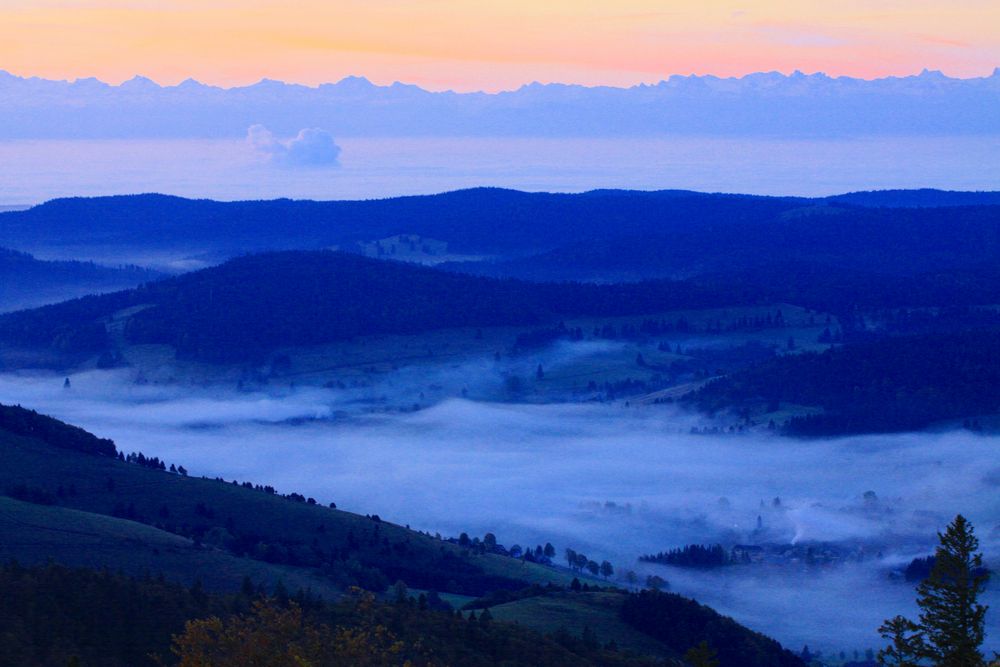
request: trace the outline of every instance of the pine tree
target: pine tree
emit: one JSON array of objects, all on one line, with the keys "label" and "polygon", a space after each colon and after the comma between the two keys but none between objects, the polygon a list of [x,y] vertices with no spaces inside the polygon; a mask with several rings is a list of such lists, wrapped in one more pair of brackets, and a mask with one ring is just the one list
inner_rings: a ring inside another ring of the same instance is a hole
[{"label": "pine tree", "polygon": [[943,534],[939,534],[940,546],[936,549],[934,565],[929,576],[918,588],[918,604],[921,609],[919,624],[925,638],[922,656],[942,667],[970,667],[983,664],[983,656],[979,650],[984,638],[985,607],[977,602],[979,594],[983,591],[988,576],[982,565],[982,555],[976,552],[980,544],[971,525],[962,515],[958,515]]},{"label": "pine tree", "polygon": [[880,650],[877,657],[879,664],[888,667],[918,667],[919,656],[923,648],[922,636],[920,627],[902,616],[897,616],[884,622],[879,631],[880,635],[891,642],[890,646]]},{"label": "pine tree", "polygon": [[878,631],[893,644],[878,653],[879,664],[897,667],[909,667],[926,661],[938,667],[977,667],[986,663],[979,649],[983,641],[986,606],[978,604],[978,596],[984,589],[988,575],[982,564],[982,555],[976,552],[980,545],[971,525],[961,514],[939,536],[940,543],[935,553],[933,566],[928,577],[918,586],[919,624],[899,616],[884,622]]},{"label": "pine tree", "polygon": [[717,652],[708,645],[707,641],[701,641],[698,645],[691,648],[684,654],[683,659],[685,663],[694,667],[719,667],[720,663],[717,658]]}]

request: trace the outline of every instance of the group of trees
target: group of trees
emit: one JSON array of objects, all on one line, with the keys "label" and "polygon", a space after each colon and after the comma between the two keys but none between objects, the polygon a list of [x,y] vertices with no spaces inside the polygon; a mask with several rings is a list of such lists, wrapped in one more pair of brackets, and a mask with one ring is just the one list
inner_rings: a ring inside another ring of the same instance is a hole
[{"label": "group of trees", "polygon": [[710,545],[702,545],[692,544],[651,555],[640,556],[640,561],[683,567],[698,568],[713,568],[727,565],[730,561],[727,551],[720,544]]},{"label": "group of trees", "polygon": [[980,649],[984,638],[986,606],[979,604],[978,599],[990,574],[983,568],[982,554],[978,553],[979,543],[972,526],[965,517],[959,514],[939,537],[940,542],[928,575],[917,587],[920,616],[915,622],[900,615],[887,620],[879,629],[880,634],[891,643],[878,653],[879,664],[891,667],[917,667],[928,662],[939,667],[977,667],[987,664]]},{"label": "group of trees", "polygon": [[613,575],[615,570],[613,566],[609,561],[605,560],[599,563],[590,559],[585,555],[570,548],[566,548],[564,554],[565,559],[568,565],[573,571],[580,572],[585,570],[594,576],[601,576],[606,579]]},{"label": "group of trees", "polygon": [[189,473],[184,466],[179,466],[172,464],[168,467],[165,461],[161,460],[157,457],[147,457],[141,452],[137,453],[133,452],[126,456],[123,452],[118,452],[118,459],[124,462],[138,465],[156,470],[164,471],[185,476]]},{"label": "group of trees", "polygon": [[[678,654],[691,658],[690,665],[738,665],[746,667],[803,667],[804,663],[799,657],[784,649],[774,640],[739,625],[734,620],[696,602],[678,595],[650,590],[629,594],[620,614],[624,621],[642,632],[664,643]],[[700,646],[702,639],[707,643],[705,647]],[[693,662],[696,657],[705,662]]]},{"label": "group of trees", "polygon": [[543,545],[537,545],[533,548],[529,546],[525,547],[515,543],[508,548],[498,542],[496,536],[492,533],[486,533],[481,540],[479,537],[470,537],[467,532],[462,532],[458,538],[449,538],[447,541],[458,545],[465,549],[481,554],[490,553],[531,562],[550,564],[556,553],[555,547],[550,543]]},{"label": "group of trees", "polygon": [[543,635],[513,624],[492,623],[488,611],[478,615],[457,613],[432,604],[428,596],[405,596],[395,602],[381,602],[372,594],[355,588],[340,601],[324,601],[303,590],[291,595],[280,583],[267,592],[245,579],[242,589],[226,595],[207,591],[198,582],[189,588],[154,577],[131,578],[120,574],[52,565],[25,567],[13,563],[0,565],[0,664],[63,667],[69,665],[214,667],[254,665],[311,665],[315,667],[367,667],[408,664],[415,667],[448,664],[478,667],[499,664],[565,664],[614,667],[653,667],[655,660],[621,654],[562,632]]}]

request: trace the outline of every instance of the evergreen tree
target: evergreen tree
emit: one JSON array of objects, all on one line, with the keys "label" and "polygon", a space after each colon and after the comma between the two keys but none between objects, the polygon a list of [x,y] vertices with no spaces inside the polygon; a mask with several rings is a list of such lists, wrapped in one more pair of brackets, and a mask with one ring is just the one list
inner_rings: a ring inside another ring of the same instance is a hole
[{"label": "evergreen tree", "polygon": [[691,648],[684,654],[683,659],[686,664],[692,667],[719,667],[720,663],[717,657],[717,652],[709,646],[706,641],[702,641],[698,645]]},{"label": "evergreen tree", "polygon": [[925,639],[922,655],[940,667],[970,667],[983,664],[983,655],[979,650],[984,638],[984,624],[987,607],[977,603],[979,594],[983,591],[988,576],[982,565],[982,554],[976,553],[979,543],[972,526],[962,515],[958,515],[943,534],[939,534],[940,546],[936,549],[934,566],[929,577],[918,586],[918,604],[921,609],[919,624]]},{"label": "evergreen tree", "polygon": [[879,629],[880,635],[891,642],[889,646],[879,651],[877,658],[879,664],[888,667],[917,667],[919,658],[923,645],[920,627],[902,616],[897,616],[884,622]]},{"label": "evergreen tree", "polygon": [[930,574],[918,587],[919,622],[915,623],[899,616],[886,621],[878,631],[893,643],[878,654],[879,664],[906,667],[926,661],[938,667],[977,667],[985,663],[980,647],[983,642],[986,606],[978,604],[978,598],[985,586],[988,575],[982,564],[982,554],[976,553],[979,545],[972,526],[961,514],[939,535],[940,544],[936,550]]}]

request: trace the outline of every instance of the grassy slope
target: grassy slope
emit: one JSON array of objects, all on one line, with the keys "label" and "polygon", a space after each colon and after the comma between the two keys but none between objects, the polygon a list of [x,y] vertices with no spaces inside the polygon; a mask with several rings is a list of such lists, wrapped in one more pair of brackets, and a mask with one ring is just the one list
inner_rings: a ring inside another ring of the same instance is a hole
[{"label": "grassy slope", "polygon": [[619,611],[626,595],[620,592],[563,592],[528,598],[489,608],[495,620],[518,623],[539,632],[550,633],[562,628],[574,635],[581,636],[586,626],[595,633],[598,641],[603,644],[613,640],[621,649],[659,657],[672,657],[669,649],[661,643],[636,630],[620,619]]},{"label": "grassy slope", "polygon": [[[459,548],[396,525],[341,511],[294,501],[218,481],[166,473],[108,458],[55,449],[37,441],[19,437],[0,431],[0,494],[19,484],[35,488],[55,496],[61,485],[67,493],[57,501],[65,507],[109,516],[122,506],[133,506],[135,514],[147,523],[171,526],[227,525],[235,532],[260,534],[262,541],[301,545],[306,552],[314,546],[326,552],[343,549],[351,533],[361,546],[352,554],[361,561],[379,564],[407,564],[416,568],[441,569],[443,555],[450,553],[467,567],[480,568],[485,574],[512,578],[529,583],[566,583],[567,575],[555,569],[518,562],[498,556],[464,556]],[[406,556],[388,560],[378,553],[383,537],[393,545],[406,545]],[[198,503],[211,510],[215,518],[207,519],[198,513]],[[368,542],[377,531],[380,545],[371,547]],[[168,508],[169,517],[161,517],[162,507]],[[60,560],[62,554],[54,553],[55,560]]]},{"label": "grassy slope", "polygon": [[16,560],[26,565],[56,561],[66,565],[120,571],[133,576],[161,574],[169,580],[191,585],[200,580],[207,590],[225,591],[238,589],[245,576],[257,583],[273,587],[279,580],[290,590],[309,589],[329,600],[340,593],[329,581],[306,571],[233,556],[219,549],[196,545],[191,540],[137,522],[54,506],[43,506],[0,496],[0,561]]}]

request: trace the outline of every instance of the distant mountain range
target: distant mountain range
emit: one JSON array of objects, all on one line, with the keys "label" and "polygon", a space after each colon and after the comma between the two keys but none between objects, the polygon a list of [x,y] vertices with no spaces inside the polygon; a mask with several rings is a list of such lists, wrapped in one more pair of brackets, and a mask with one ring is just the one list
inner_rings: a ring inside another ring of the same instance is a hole
[{"label": "distant mountain range", "polygon": [[0,69],[0,139],[59,138],[241,137],[251,125],[262,124],[279,135],[293,135],[303,128],[319,127],[339,136],[592,136],[695,134],[700,135],[834,137],[870,135],[941,135],[996,134],[1000,125],[1000,67],[991,76],[958,80],[927,69],[919,75],[870,80],[814,74],[766,72],[731,79],[712,76],[673,76],[656,84],[622,88],[536,83],[500,93],[431,92],[402,82],[382,87],[358,76],[312,87],[265,79],[249,86],[224,89],[189,80],[175,86],[162,86],[140,76],[115,86],[90,78],[68,82],[15,76]]}]

